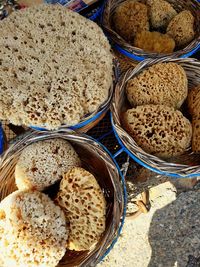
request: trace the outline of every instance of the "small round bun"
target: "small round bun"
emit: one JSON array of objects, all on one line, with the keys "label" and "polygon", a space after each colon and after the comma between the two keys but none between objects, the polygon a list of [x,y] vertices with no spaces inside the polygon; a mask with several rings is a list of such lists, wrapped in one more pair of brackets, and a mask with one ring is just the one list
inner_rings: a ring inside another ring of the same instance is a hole
[{"label": "small round bun", "polygon": [[139,105],[154,104],[158,104],[170,106],[176,108],[180,108],[187,96],[188,90],[188,83],[186,74],[183,68],[179,64],[168,62],[170,63],[158,63],[144,70],[132,79],[128,81],[126,89],[127,93],[127,97],[130,103],[134,107]]},{"label": "small round bun", "polygon": [[1,267],[9,267],[13,266],[18,267],[55,267],[63,257],[66,251],[66,244],[68,236],[68,230],[65,216],[62,210],[52,202],[49,197],[42,193],[35,191],[36,192],[26,191],[16,191],[3,200],[0,205],[0,253],[3,264]]},{"label": "small round bun", "polygon": [[136,33],[140,32],[144,30],[149,30],[148,14],[148,10],[146,5],[135,1],[129,0],[122,2],[116,9],[113,18],[113,24],[118,34],[120,34],[125,40],[129,41],[133,41],[134,37],[135,37]]},{"label": "small round bun", "polygon": [[195,35],[194,28],[194,18],[191,12],[187,10],[184,10],[175,16],[170,22],[167,28],[167,34],[168,34],[174,39],[177,46],[178,47],[183,47],[189,44],[193,39]]},{"label": "small round bun", "polygon": [[82,168],[78,168],[76,167],[71,170],[65,174],[60,184],[60,188],[59,192],[57,196],[57,201],[59,205],[63,208],[70,223],[70,229],[68,243],[68,249],[79,251],[84,250],[88,250],[99,241],[101,236],[105,229],[106,219],[106,202],[102,191],[98,183],[93,175],[89,172]]},{"label": "small round bun", "polygon": [[147,2],[150,6],[150,18],[151,24],[153,28],[166,28],[173,17],[177,15],[177,13],[175,9],[173,8],[171,4],[166,1],[162,0],[147,0]]},{"label": "small round bun", "polygon": [[41,191],[45,189],[49,186],[62,179],[62,175],[67,172],[70,168],[81,165],[80,159],[74,149],[69,142],[63,139],[49,139],[51,140],[40,141],[32,144],[26,147],[22,152],[17,163],[15,170],[15,178],[18,189],[32,189]]},{"label": "small round bun", "polygon": [[190,121],[184,117],[180,111],[176,111],[172,108],[162,105],[144,105],[133,108],[126,111],[123,117],[124,121],[123,121],[126,131],[131,135],[138,145],[148,153],[161,157],[167,158],[172,156],[176,156],[182,154],[189,146],[191,142],[192,134],[192,127]]}]

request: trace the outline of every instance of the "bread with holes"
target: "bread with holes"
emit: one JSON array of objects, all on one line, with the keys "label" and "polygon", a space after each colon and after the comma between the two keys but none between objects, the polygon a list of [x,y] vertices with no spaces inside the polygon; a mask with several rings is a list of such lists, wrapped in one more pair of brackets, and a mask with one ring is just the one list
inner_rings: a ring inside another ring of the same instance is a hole
[{"label": "bread with holes", "polygon": [[142,148],[146,152],[159,157],[167,158],[173,156],[177,156],[181,154],[190,146],[192,135],[192,127],[190,121],[186,118],[183,115],[180,111],[175,111],[174,108],[161,105],[144,105],[133,108],[126,111],[123,117],[123,123],[125,128],[130,135],[134,139],[138,146]]},{"label": "bread with holes", "polygon": [[70,229],[68,243],[68,249],[79,251],[84,250],[88,250],[99,241],[102,234],[105,230],[106,222],[106,201],[103,193],[95,177],[89,172],[82,168],[76,167],[69,171],[64,175],[62,180],[60,184],[60,189],[57,196],[56,200],[59,205],[63,208],[66,215],[69,221],[70,225]]},{"label": "bread with holes", "polygon": [[169,34],[175,41],[177,47],[182,47],[186,46],[194,39],[195,35],[194,26],[194,22],[195,20],[192,14],[189,10],[184,10],[175,16],[170,22],[167,28],[167,34]]},{"label": "bread with holes", "polygon": [[150,21],[153,28],[166,28],[173,17],[177,15],[177,12],[169,2],[162,0],[147,0],[147,2],[150,7],[149,9]]},{"label": "bread with holes", "polygon": [[23,149],[15,168],[15,179],[17,187],[22,190],[26,189],[30,189],[37,190],[41,191],[52,185],[56,182],[62,179],[62,175],[67,172],[70,168],[82,165],[78,155],[70,143],[63,139],[51,139],[49,140],[39,141],[31,144]]},{"label": "bread with holes", "polygon": [[187,103],[188,105],[188,109],[191,115],[194,119],[200,119],[200,84],[190,89],[188,93]]},{"label": "bread with holes", "polygon": [[123,2],[118,6],[117,7],[113,16],[113,26],[118,34],[128,41],[133,41],[134,37],[135,37],[136,33],[145,30],[149,30],[148,12],[147,7],[145,4],[136,1],[128,0]]},{"label": "bread with holes", "polygon": [[41,192],[23,191],[16,191],[3,200],[0,205],[0,253],[3,264],[1,267],[9,267],[13,266],[18,267],[55,267],[63,257],[66,251],[66,244],[68,236],[68,229],[66,220],[63,212],[60,207],[56,206],[50,198]]},{"label": "bread with holes", "polygon": [[7,120],[16,125],[20,125],[45,127],[48,129],[56,129],[63,125],[73,125],[78,123],[91,113],[96,112],[99,108],[108,98],[112,80],[113,57],[110,50],[110,45],[101,28],[95,23],[90,20],[85,18],[77,13],[71,11],[60,5],[48,5],[43,4],[24,9],[13,13],[0,24],[0,70],[0,120]]},{"label": "bread with holes", "polygon": [[187,96],[188,92],[188,82],[187,77],[185,71],[181,65],[171,62],[166,63],[158,63],[153,65],[146,69],[145,69],[128,81],[126,89],[128,99],[131,105],[134,106],[150,104],[161,104],[174,107],[175,108],[180,108]]}]

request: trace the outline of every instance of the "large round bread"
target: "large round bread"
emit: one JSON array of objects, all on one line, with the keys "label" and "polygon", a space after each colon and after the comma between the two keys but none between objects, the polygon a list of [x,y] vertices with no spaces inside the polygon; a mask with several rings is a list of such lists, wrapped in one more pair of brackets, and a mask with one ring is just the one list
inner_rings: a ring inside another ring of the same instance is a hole
[{"label": "large round bread", "polygon": [[0,119],[4,120],[8,120],[14,124],[21,125],[25,125],[44,126],[48,129],[52,129],[57,128],[63,124],[69,125],[73,125],[79,122],[86,115],[97,110],[101,104],[107,100],[112,80],[112,55],[110,51],[110,46],[100,27],[95,23],[83,17],[77,13],[71,11],[60,5],[46,5],[44,4],[24,9],[17,12],[13,12],[10,16],[0,23],[0,108]]},{"label": "large round bread", "polygon": [[191,124],[188,119],[186,119],[180,111],[176,111],[172,108],[162,105],[144,105],[133,108],[126,111],[123,117],[124,119],[123,123],[127,131],[141,148],[148,153],[164,158],[178,155],[184,152],[189,146],[191,142],[192,132],[192,128]]},{"label": "large round bread", "polygon": [[78,168],[76,167],[71,170],[65,174],[60,184],[60,188],[59,192],[57,196],[57,201],[60,206],[63,207],[70,224],[70,229],[68,243],[68,248],[72,250],[89,250],[91,246],[97,243],[105,229],[106,217],[105,219],[106,211],[106,202],[102,191],[98,183],[93,175],[89,172],[82,168]]},{"label": "large round bread", "polygon": [[188,90],[188,83],[186,74],[183,68],[179,64],[168,62],[170,63],[158,63],[153,65],[147,69],[144,70],[132,79],[128,81],[126,89],[127,93],[127,97],[131,105],[134,106],[150,104],[161,104],[174,107],[175,108],[180,108],[187,96]]},{"label": "large round bread", "polygon": [[51,201],[49,197],[42,193],[35,191],[36,192],[26,191],[16,191],[3,200],[0,205],[0,256],[3,263],[2,267],[37,267],[55,267],[65,254],[68,235],[68,230],[65,216],[62,210]]},{"label": "large round bread", "polygon": [[51,139],[49,140],[41,141],[33,143],[25,148],[22,152],[20,156],[16,165],[15,172],[15,179],[18,189],[32,189],[41,191],[45,189],[49,186],[62,179],[62,175],[67,172],[70,168],[81,165],[80,159],[71,144],[65,140],[61,139]]}]

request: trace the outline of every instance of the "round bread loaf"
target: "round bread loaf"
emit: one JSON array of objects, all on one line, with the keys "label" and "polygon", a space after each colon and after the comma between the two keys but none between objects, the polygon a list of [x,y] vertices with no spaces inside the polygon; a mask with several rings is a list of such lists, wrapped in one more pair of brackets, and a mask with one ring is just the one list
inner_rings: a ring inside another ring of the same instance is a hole
[{"label": "round bread loaf", "polygon": [[166,28],[173,17],[177,15],[177,13],[175,9],[173,8],[171,4],[166,1],[162,0],[147,0],[147,2],[150,6],[150,18],[151,24],[153,28]]},{"label": "round bread loaf", "polygon": [[167,34],[168,34],[174,39],[177,46],[179,47],[183,47],[187,45],[191,42],[195,35],[194,28],[194,18],[191,12],[187,10],[184,10],[175,16],[170,22],[167,28]]},{"label": "round bread loaf", "polygon": [[123,117],[124,121],[123,121],[126,131],[131,135],[138,145],[148,153],[164,158],[178,155],[183,153],[189,146],[191,142],[192,132],[192,127],[188,119],[186,119],[180,111],[175,111],[174,108],[169,107],[162,105],[144,105],[133,108],[126,111]]},{"label": "round bread loaf", "polygon": [[197,86],[196,86],[189,90],[188,95],[187,101],[188,103],[188,109],[193,118],[198,119],[200,119],[200,84]]},{"label": "round bread loaf", "polygon": [[46,4],[32,7],[13,13],[0,24],[0,94],[0,119],[7,120],[16,125],[25,125],[44,126],[48,129],[54,129],[59,127],[63,124],[68,125],[73,125],[78,123],[87,115],[98,110],[99,106],[107,100],[109,93],[109,89],[112,83],[112,56],[109,43],[100,27],[95,23],[83,17],[77,13],[71,11],[60,5],[44,5]]},{"label": "round bread loaf", "polygon": [[41,141],[33,143],[25,148],[22,152],[20,156],[16,165],[15,172],[15,179],[18,189],[32,189],[41,191],[45,189],[49,186],[62,179],[62,175],[67,172],[70,168],[81,165],[80,159],[72,146],[66,140],[60,139],[51,139],[49,140]]},{"label": "round bread loaf", "polygon": [[135,106],[149,104],[161,104],[174,107],[175,108],[180,108],[187,96],[188,90],[188,83],[186,74],[183,68],[179,65],[175,63],[167,62],[169,63],[158,63],[144,70],[132,79],[129,80],[126,87],[127,97],[130,103],[133,107]]},{"label": "round bread loaf", "polygon": [[125,40],[129,41],[133,41],[134,37],[135,37],[136,33],[140,32],[144,30],[149,30],[148,13],[147,7],[145,4],[134,1],[132,0],[128,0],[123,2],[116,8],[113,18],[113,24],[116,30]]},{"label": "round bread loaf", "polygon": [[0,205],[0,253],[3,264],[1,267],[36,267],[34,266],[43,267],[55,267],[65,254],[68,235],[67,223],[63,211],[51,201],[49,197],[42,193],[35,191],[36,192],[26,191],[16,191],[3,200]]},{"label": "round bread loaf", "polygon": [[57,196],[57,201],[59,205],[63,208],[70,223],[70,230],[68,242],[68,249],[80,251],[83,250],[89,250],[92,246],[98,242],[102,234],[105,230],[106,218],[106,202],[102,191],[94,176],[89,172],[82,168],[78,168],[76,167],[67,172],[64,176],[60,184],[60,188],[59,192]]}]

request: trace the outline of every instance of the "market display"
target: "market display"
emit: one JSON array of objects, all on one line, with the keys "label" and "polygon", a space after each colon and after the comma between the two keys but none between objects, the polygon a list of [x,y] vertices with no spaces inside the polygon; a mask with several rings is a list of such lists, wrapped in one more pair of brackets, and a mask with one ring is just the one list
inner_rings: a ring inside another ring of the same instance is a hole
[{"label": "market display", "polygon": [[194,25],[195,19],[190,10],[176,11],[172,4],[164,0],[153,0],[141,1],[127,0],[122,2],[115,8],[112,20],[113,29],[131,45],[142,49],[146,52],[151,52],[167,54],[185,47],[194,39],[195,35]]},{"label": "market display", "polygon": [[[188,57],[200,45],[199,32],[200,19],[197,0],[185,2],[169,0],[109,0],[96,6],[102,17],[96,23],[71,10],[83,12],[97,0],[78,1],[48,1],[38,0],[34,2],[29,0],[11,1],[4,0],[0,6],[0,118],[2,124],[0,146],[0,231],[0,267],[72,267],[76,266],[121,267],[155,267],[159,266],[172,267],[196,267],[200,265],[198,203],[200,167],[200,62],[194,59],[174,58],[181,56]],[[5,129],[13,129],[15,138],[9,136]],[[147,57],[151,58],[138,64],[137,60],[142,60]],[[136,56],[133,60],[127,59],[129,55]],[[109,108],[111,112],[103,119]],[[88,131],[88,135],[79,133]]]},{"label": "market display", "polygon": [[1,80],[0,93],[0,120],[7,120],[16,125],[20,125],[44,127],[48,129],[54,129],[59,128],[62,124],[69,126],[77,124],[91,113],[96,112],[106,101],[109,97],[112,80],[113,57],[110,51],[110,46],[103,32],[97,24],[61,6],[55,5],[39,5],[15,12],[0,23],[0,31],[1,55],[0,59],[1,65],[0,82]]}]

